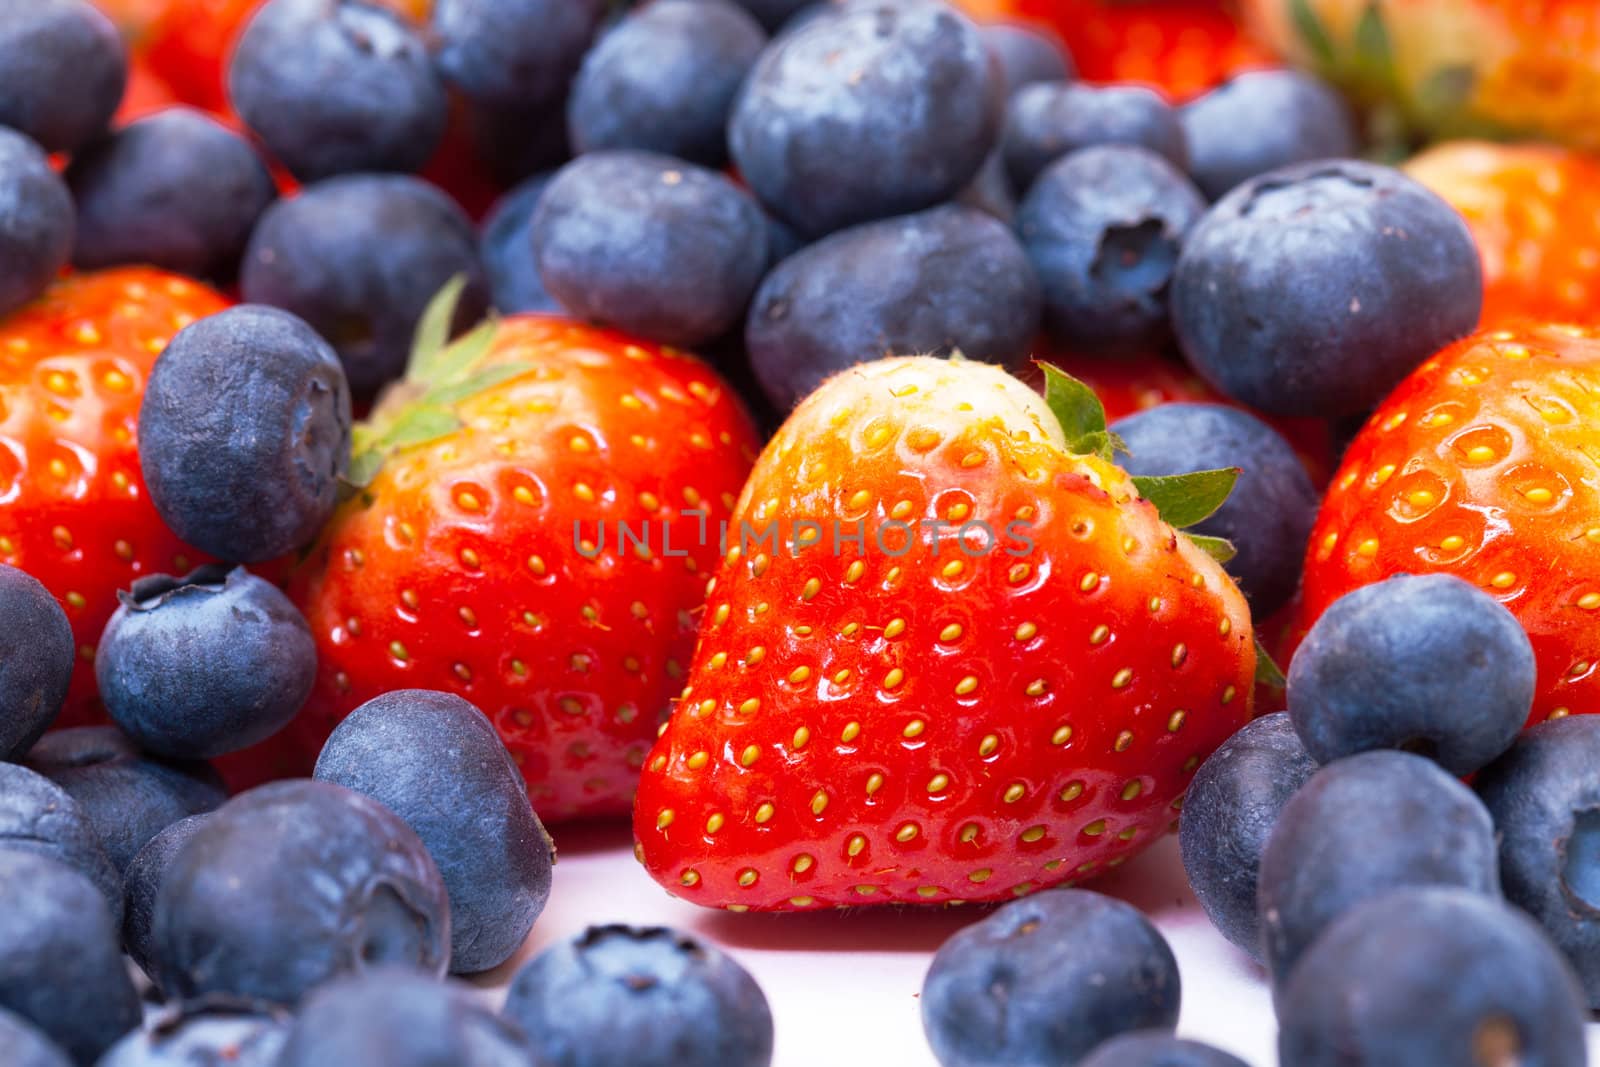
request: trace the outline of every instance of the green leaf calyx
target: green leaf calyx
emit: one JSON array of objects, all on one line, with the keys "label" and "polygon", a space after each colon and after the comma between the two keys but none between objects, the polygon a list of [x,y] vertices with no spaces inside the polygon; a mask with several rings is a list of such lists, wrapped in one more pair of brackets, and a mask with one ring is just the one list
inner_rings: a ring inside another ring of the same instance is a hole
[{"label": "green leaf calyx", "polygon": [[355,491],[369,487],[386,460],[396,452],[438,440],[460,430],[464,425],[453,406],[476,393],[528,371],[528,364],[510,363],[480,369],[479,364],[490,349],[498,330],[498,321],[492,316],[452,342],[449,335],[468,280],[463,274],[449,280],[433,298],[419,320],[405,378],[397,386],[410,400],[396,408],[393,415],[358,427],[354,435],[352,457],[345,481]]}]

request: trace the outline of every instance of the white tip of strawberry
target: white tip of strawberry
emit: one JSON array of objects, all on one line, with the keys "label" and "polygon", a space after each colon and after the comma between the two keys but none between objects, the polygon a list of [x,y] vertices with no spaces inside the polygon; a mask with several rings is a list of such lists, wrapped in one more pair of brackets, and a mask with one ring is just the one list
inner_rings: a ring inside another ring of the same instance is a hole
[{"label": "white tip of strawberry", "polygon": [[949,408],[949,392],[959,391],[972,421],[995,418],[1015,436],[1026,435],[1032,439],[1047,441],[1064,450],[1068,443],[1054,412],[1037,392],[998,366],[975,361],[944,359],[930,356],[889,357],[848,369],[827,381],[796,410],[810,419],[845,420],[863,414],[858,405],[863,396],[891,402],[909,418],[925,407]]}]

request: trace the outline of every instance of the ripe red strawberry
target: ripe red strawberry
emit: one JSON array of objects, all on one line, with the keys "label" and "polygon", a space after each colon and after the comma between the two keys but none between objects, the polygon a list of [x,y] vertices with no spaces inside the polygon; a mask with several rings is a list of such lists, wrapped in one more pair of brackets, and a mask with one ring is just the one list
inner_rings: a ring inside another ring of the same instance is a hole
[{"label": "ripe red strawberry", "polygon": [[1485,292],[1482,320],[1486,324],[1514,317],[1565,322],[1595,322],[1600,291],[1600,158],[1550,145],[1503,145],[1484,142],[1448,142],[1431,148],[1407,162],[1405,170],[1456,208],[1468,223],[1483,260]]},{"label": "ripe red strawberry", "polygon": [[1182,100],[1208,90],[1241,70],[1276,65],[1272,55],[1245,35],[1225,0],[963,0],[964,5],[980,17],[1023,16],[1045,21],[1059,30],[1074,58],[1080,76],[1091,82],[1136,81],[1151,84]]},{"label": "ripe red strawberry", "polygon": [[[640,857],[652,875],[676,894],[706,906],[787,911],[828,905],[996,900],[1084,877],[1118,863],[1165,832],[1198,763],[1248,719],[1255,654],[1247,605],[1215,560],[1161,519],[1129,477],[1095,452],[1110,453],[1102,412],[1090,393],[1062,376],[1050,405],[1020,382],[984,364],[909,357],[868,364],[837,375],[797,409],[760,458],[732,517],[747,528],[715,574],[688,684],[646,766],[634,815]],[[1223,492],[1176,510],[1193,522],[1221,502],[1233,472],[1204,472],[1195,479]],[[1173,479],[1140,480],[1152,495],[1171,496]],[[835,535],[861,529],[864,545]]]},{"label": "ripe red strawberry", "polygon": [[1600,613],[1600,488],[1595,474],[1600,448],[1600,329],[1524,325],[1505,329],[1491,328],[1458,342],[1423,364],[1376,410],[1349,448],[1312,531],[1304,577],[1300,634],[1341,594],[1398,573],[1448,572],[1471,582],[1503,601],[1528,632],[1537,657],[1538,684],[1530,722],[1600,709],[1600,651],[1594,640]]},{"label": "ripe red strawberry", "polygon": [[[734,394],[707,366],[680,353],[558,318],[529,316],[488,325],[434,357],[424,356],[358,435],[353,472],[372,481],[338,512],[291,587],[319,642],[320,677],[308,707],[289,729],[308,765],[336,721],[362,703],[397,687],[455,691],[483,708],[522,767],[540,815],[548,819],[627,812],[643,760],[672,697],[682,687],[708,574],[717,559],[716,522],[729,514],[755,453],[754,430]],[[376,458],[384,461],[376,475],[361,470]],[[618,543],[625,522],[636,540]]]},{"label": "ripe red strawberry", "polygon": [[138,461],[135,432],[144,381],[170,337],[188,323],[223,309],[228,301],[201,284],[154,269],[126,268],[65,277],[35,301],[0,321],[0,561],[23,569],[43,583],[65,607],[81,654],[61,725],[89,722],[97,706],[92,658],[103,627],[117,605],[116,592],[146,573],[184,573],[203,558],[167,530],[146,495]]}]

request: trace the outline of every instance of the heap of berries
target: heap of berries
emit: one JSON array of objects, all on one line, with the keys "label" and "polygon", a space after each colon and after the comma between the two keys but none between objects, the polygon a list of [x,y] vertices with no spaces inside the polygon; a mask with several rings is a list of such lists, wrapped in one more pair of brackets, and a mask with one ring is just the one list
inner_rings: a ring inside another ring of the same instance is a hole
[{"label": "heap of berries", "polygon": [[1364,105],[1305,72],[1274,67],[1217,3],[887,0],[0,0],[0,900],[0,1061],[36,1067],[235,1063],[245,1067],[769,1067],[777,1048],[773,1012],[750,974],[711,943],[678,930],[610,923],[525,952],[554,886],[552,822],[631,819],[640,872],[682,900],[732,913],[997,903],[937,952],[919,1000],[929,1048],[942,1067],[1240,1067],[1232,1054],[1178,1037],[1180,964],[1158,928],[1129,904],[1081,887],[1173,831],[1198,905],[1270,982],[1285,1065],[1579,1065],[1600,986],[1600,739],[1598,571],[1600,332],[1584,319],[1600,256],[1591,185],[1600,163],[1559,146],[1438,145],[1400,170],[1368,161]]}]

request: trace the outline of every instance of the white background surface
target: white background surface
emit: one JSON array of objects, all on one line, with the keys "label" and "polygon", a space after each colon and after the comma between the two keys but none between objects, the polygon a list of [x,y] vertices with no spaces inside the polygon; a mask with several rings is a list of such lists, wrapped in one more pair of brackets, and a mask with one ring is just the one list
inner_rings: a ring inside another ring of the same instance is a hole
[{"label": "white background surface", "polygon": [[[551,901],[517,960],[596,923],[666,924],[694,933],[721,945],[753,973],[768,997],[776,1020],[776,1067],[937,1067],[922,1035],[917,995],[932,954],[947,936],[986,914],[978,909],[860,909],[848,912],[766,915],[714,912],[670,898],[634,861],[627,827],[566,829],[555,833],[560,853]],[[1275,1065],[1275,1032],[1269,994],[1257,966],[1214,931],[1185,884],[1175,840],[1170,837],[1088,887],[1126,899],[1153,918],[1171,944],[1180,966],[1183,994],[1179,1033],[1227,1049],[1254,1067]],[[1600,1065],[1600,1026],[1589,1026],[1590,1059]],[[508,981],[515,962],[486,978],[490,984]]]}]

